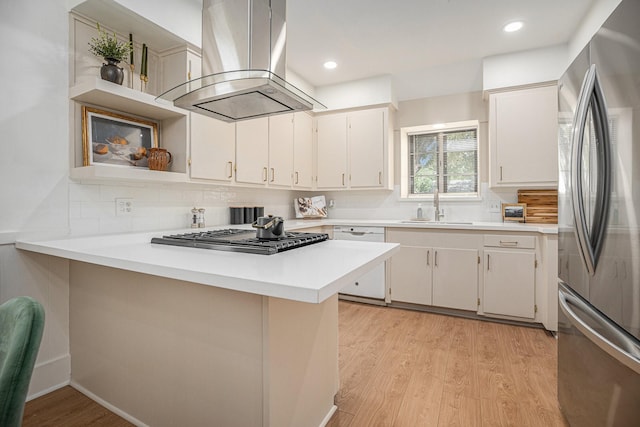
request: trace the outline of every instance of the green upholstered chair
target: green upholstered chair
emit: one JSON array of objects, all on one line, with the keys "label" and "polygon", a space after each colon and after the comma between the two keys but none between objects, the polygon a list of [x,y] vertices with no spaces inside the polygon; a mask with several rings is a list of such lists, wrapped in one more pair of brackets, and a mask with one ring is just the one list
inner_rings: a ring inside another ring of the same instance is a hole
[{"label": "green upholstered chair", "polygon": [[0,427],[21,427],[25,402],[44,327],[44,311],[42,305],[30,297],[17,297],[6,302],[0,306]]}]

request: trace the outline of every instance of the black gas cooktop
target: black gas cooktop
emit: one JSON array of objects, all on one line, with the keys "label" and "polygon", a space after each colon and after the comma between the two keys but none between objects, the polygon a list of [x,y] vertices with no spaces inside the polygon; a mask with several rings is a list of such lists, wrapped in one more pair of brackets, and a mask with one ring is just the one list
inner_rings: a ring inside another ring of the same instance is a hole
[{"label": "black gas cooktop", "polygon": [[255,230],[233,229],[222,229],[209,231],[153,237],[151,243],[207,249],[258,254],[270,255],[324,241],[328,239],[328,235],[321,233],[287,232],[280,238],[276,240],[257,239]]}]

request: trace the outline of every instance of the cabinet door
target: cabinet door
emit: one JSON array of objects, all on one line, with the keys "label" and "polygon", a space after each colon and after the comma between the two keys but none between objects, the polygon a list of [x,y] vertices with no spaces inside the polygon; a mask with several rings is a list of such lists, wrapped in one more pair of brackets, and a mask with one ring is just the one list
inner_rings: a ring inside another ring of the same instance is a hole
[{"label": "cabinet door", "polygon": [[558,179],[557,144],[557,88],[553,86],[493,94],[490,97],[490,143],[495,155],[492,155],[491,180],[492,185],[500,186],[555,185]]},{"label": "cabinet door", "polygon": [[266,185],[268,178],[268,149],[269,127],[268,117],[256,119],[236,122],[236,182]]},{"label": "cabinet door", "polygon": [[434,248],[433,275],[433,305],[457,309],[477,311],[478,283],[478,251],[469,249],[456,249]]},{"label": "cabinet door", "polygon": [[308,114],[300,112],[294,114],[294,161],[293,159],[294,168],[293,185],[295,188],[308,189],[312,188],[313,178],[313,118]]},{"label": "cabinet door", "polygon": [[487,313],[521,317],[533,319],[535,315],[535,252],[526,250],[488,249],[484,249],[484,289],[482,301],[483,311]]},{"label": "cabinet door", "polygon": [[375,110],[354,112],[349,114],[349,132],[348,136],[350,168],[349,172],[350,188],[374,187],[382,187],[384,166],[384,122],[385,118],[383,110]]},{"label": "cabinet door", "polygon": [[269,178],[268,185],[278,187],[291,187],[292,181],[293,162],[294,140],[294,129],[293,114],[283,114],[269,117]]},{"label": "cabinet door", "polygon": [[190,178],[206,179],[231,182],[233,176],[233,169],[235,157],[235,124],[227,123],[196,113],[190,113],[190,129],[191,139],[190,144],[191,156]]},{"label": "cabinet door", "polygon": [[390,282],[391,294],[390,296],[392,301],[404,302],[427,305],[431,305],[432,301],[432,272],[433,250],[429,248],[408,246],[401,246],[400,251],[390,259]]},{"label": "cabinet door", "polygon": [[336,114],[318,117],[316,122],[317,130],[317,189],[332,188],[346,188],[347,170],[347,118],[346,114]]}]

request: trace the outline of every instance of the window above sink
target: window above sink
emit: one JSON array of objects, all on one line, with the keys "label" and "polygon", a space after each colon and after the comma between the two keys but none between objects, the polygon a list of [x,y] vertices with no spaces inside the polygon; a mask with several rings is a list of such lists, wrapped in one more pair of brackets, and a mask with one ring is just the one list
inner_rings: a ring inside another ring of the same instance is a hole
[{"label": "window above sink", "polygon": [[479,122],[476,120],[410,127],[401,128],[401,199],[431,199],[436,189],[444,199],[477,198],[479,194]]}]

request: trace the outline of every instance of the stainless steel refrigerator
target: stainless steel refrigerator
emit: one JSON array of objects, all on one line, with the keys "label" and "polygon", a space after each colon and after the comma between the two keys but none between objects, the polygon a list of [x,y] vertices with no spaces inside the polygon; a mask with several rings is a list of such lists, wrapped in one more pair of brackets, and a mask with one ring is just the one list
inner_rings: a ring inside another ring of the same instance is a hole
[{"label": "stainless steel refrigerator", "polygon": [[562,77],[559,88],[559,260],[558,397],[563,414],[572,427],[605,426],[640,426],[640,0],[623,0]]}]

